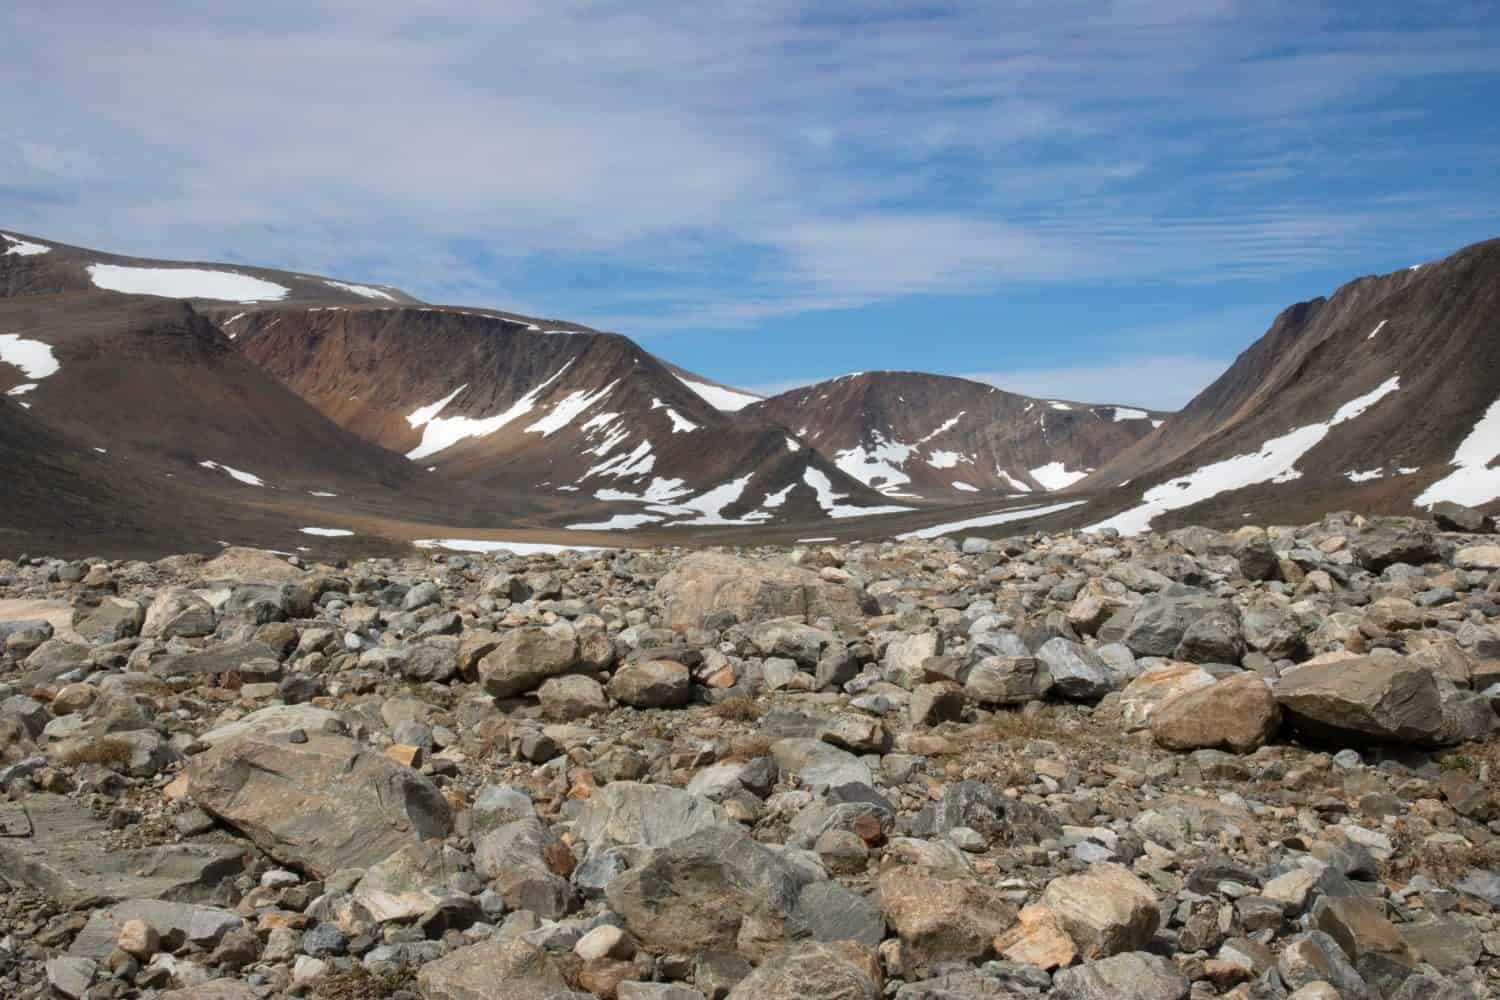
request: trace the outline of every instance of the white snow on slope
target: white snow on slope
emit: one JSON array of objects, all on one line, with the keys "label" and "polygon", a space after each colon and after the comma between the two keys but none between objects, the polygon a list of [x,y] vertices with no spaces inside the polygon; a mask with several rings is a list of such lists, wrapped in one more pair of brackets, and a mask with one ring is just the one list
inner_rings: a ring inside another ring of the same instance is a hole
[{"label": "white snow on slope", "polygon": [[61,368],[53,353],[51,346],[41,341],[23,338],[16,334],[0,334],[0,362],[12,365],[20,369],[27,379],[42,379],[56,373]]},{"label": "white snow on slope", "polygon": [[597,475],[605,475],[615,478],[631,478],[649,473],[654,468],[655,458],[650,440],[644,441],[631,452],[618,455],[592,467],[583,474],[580,480],[585,480]]},{"label": "white snow on slope", "polygon": [[376,288],[368,286],[348,283],[328,279],[324,279],[324,283],[332,287],[337,288],[368,299],[395,302],[395,297],[386,292]]},{"label": "white snow on slope", "polygon": [[602,531],[619,530],[627,530],[658,522],[664,519],[659,516],[648,514],[616,514],[607,521],[601,522],[584,522],[565,525],[566,530]]},{"label": "white snow on slope", "polygon": [[440,548],[461,552],[484,553],[507,551],[518,555],[539,554],[549,554],[567,551],[598,551],[598,546],[590,546],[544,543],[452,538],[445,539],[425,539],[414,541],[414,546],[425,549]]},{"label": "white snow on slope", "polygon": [[1119,422],[1148,419],[1149,416],[1147,412],[1137,409],[1125,407],[1113,407],[1114,413],[1113,422]]},{"label": "white snow on slope", "polygon": [[301,533],[309,535],[325,537],[349,537],[354,535],[353,531],[345,529],[326,528],[318,527],[304,527],[299,529]]},{"label": "white snow on slope", "polygon": [[35,390],[37,387],[37,383],[22,383],[7,391],[7,396],[18,397]]},{"label": "white snow on slope", "polygon": [[879,489],[883,492],[910,482],[910,477],[903,472],[901,468],[913,451],[913,447],[894,440],[888,440],[878,431],[873,431],[871,437],[872,445],[868,448],[862,445],[835,453],[834,461],[839,469],[865,485]]},{"label": "white snow on slope", "polygon": [[700,426],[684,417],[659,399],[653,397],[651,405],[652,410],[665,409],[667,415],[671,421],[673,433],[696,431]]},{"label": "white snow on slope", "polygon": [[682,525],[744,525],[757,523],[769,519],[770,515],[759,511],[748,513],[739,518],[727,518],[722,513],[725,508],[738,502],[753,475],[748,474],[738,479],[726,482],[695,497],[681,502],[673,506],[684,508],[686,513],[695,513],[699,515],[689,520],[675,522],[673,526]]},{"label": "white snow on slope", "polygon": [[800,445],[791,437],[786,437],[785,442],[789,451],[793,454],[799,453],[801,449]]},{"label": "white snow on slope", "polygon": [[965,415],[966,411],[960,411],[957,415],[945,422],[918,442],[922,444],[946,432],[956,425],[961,418]]},{"label": "white snow on slope", "polygon": [[722,411],[733,412],[760,401],[760,397],[710,384],[692,381],[681,376],[677,376],[682,383],[714,407]]},{"label": "white snow on slope", "polygon": [[937,469],[955,468],[960,462],[968,462],[972,463],[972,459],[953,451],[943,450],[934,450],[927,461],[930,466]]},{"label": "white snow on slope", "polygon": [[1160,428],[1166,421],[1159,419],[1152,419],[1151,422],[1153,429]]},{"label": "white snow on slope", "polygon": [[285,298],[290,289],[272,282],[235,272],[195,268],[157,268],[99,264],[91,264],[87,269],[94,284],[99,288],[133,294],[152,295],[173,298],[196,298],[238,302],[275,301]]},{"label": "white snow on slope", "polygon": [[1163,483],[1146,491],[1140,505],[1092,526],[1090,530],[1111,527],[1126,535],[1133,535],[1147,530],[1155,517],[1168,511],[1185,508],[1223,493],[1263,483],[1285,483],[1301,477],[1294,465],[1325,438],[1333,427],[1358,417],[1388,395],[1399,389],[1399,376],[1393,376],[1372,391],[1341,406],[1329,421],[1302,426],[1265,442],[1259,452],[1238,455],[1202,467],[1186,475]]},{"label": "white snow on slope", "polygon": [[427,406],[421,407],[409,414],[406,419],[409,425],[414,429],[421,427],[429,422],[435,417],[461,393],[467,388],[467,382],[454,390],[447,396]]},{"label": "white snow on slope", "polygon": [[1020,492],[1032,492],[1032,487],[1012,475],[1007,471],[997,467],[997,475],[1005,481],[1012,488]]},{"label": "white snow on slope", "polygon": [[1056,401],[1048,401],[1048,404],[1052,409],[1060,411],[1071,411],[1072,407],[1068,404]]},{"label": "white snow on slope", "polygon": [[816,492],[818,504],[830,518],[838,519],[908,511],[913,508],[903,506],[891,505],[872,507],[859,507],[847,505],[839,502],[847,498],[846,494],[836,493],[829,478],[820,470],[808,466],[804,471],[804,482]]},{"label": "white snow on slope", "polygon": [[12,245],[5,251],[5,255],[30,256],[44,254],[50,252],[52,248],[46,245],[31,242],[0,232],[0,237]]},{"label": "white snow on slope", "polygon": [[1500,498],[1500,470],[1487,467],[1500,455],[1500,399],[1496,399],[1486,411],[1469,434],[1459,445],[1452,461],[1458,468],[1430,485],[1415,499],[1415,505],[1426,507],[1441,501],[1448,501],[1470,506],[1477,506]]},{"label": "white snow on slope", "polygon": [[1387,320],[1381,320],[1366,338],[1368,340],[1373,339],[1387,323]]},{"label": "white snow on slope", "polygon": [[1363,471],[1351,470],[1344,474],[1351,482],[1357,483],[1379,479],[1383,477],[1383,468],[1375,468],[1377,469]]},{"label": "white snow on slope", "polygon": [[1055,461],[1039,467],[1028,470],[1031,477],[1047,491],[1061,490],[1087,477],[1088,472],[1081,470],[1068,470],[1063,462]]},{"label": "white snow on slope", "polygon": [[761,507],[769,509],[775,509],[783,506],[795,484],[789,484],[781,490],[773,493],[767,493],[763,501]]},{"label": "white snow on slope", "polygon": [[605,387],[591,393],[586,390],[576,390],[557,402],[547,415],[525,428],[526,433],[541,433],[545,438],[567,426],[576,417],[609,395],[617,385],[618,379]]},{"label": "white snow on slope", "polygon": [[309,495],[318,498],[331,498],[339,496],[335,493],[326,491],[308,491]]},{"label": "white snow on slope", "polygon": [[688,494],[692,490],[686,488],[683,480],[678,478],[669,479],[655,477],[643,492],[636,494],[610,488],[604,488],[595,492],[594,498],[601,501],[632,501],[656,504],[666,504]]},{"label": "white snow on slope", "polygon": [[959,521],[942,524],[905,533],[897,536],[901,540],[933,538],[963,530],[986,527],[990,527],[1009,522],[1047,515],[1081,505],[1087,502],[1079,500],[1044,506],[1029,506],[989,515],[984,515]]},{"label": "white snow on slope", "polygon": [[413,428],[423,427],[423,442],[406,454],[407,458],[414,461],[440,452],[466,438],[488,436],[531,411],[540,395],[572,365],[571,360],[549,378],[519,399],[502,413],[490,417],[477,419],[466,417],[441,418],[436,415],[457,395],[457,390],[441,403],[419,409],[407,418]]},{"label": "white snow on slope", "polygon": [[265,487],[264,481],[256,475],[233,468],[214,461],[202,461],[199,466],[212,470],[220,470],[226,473],[236,480],[247,485]]},{"label": "white snow on slope", "polygon": [[955,481],[950,485],[956,489],[965,492],[979,492],[978,488],[970,484],[959,481]]}]

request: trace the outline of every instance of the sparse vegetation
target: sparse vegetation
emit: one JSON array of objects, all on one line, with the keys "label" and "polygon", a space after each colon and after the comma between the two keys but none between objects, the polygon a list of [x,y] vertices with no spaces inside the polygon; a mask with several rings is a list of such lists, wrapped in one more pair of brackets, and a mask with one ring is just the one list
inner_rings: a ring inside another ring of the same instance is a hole
[{"label": "sparse vegetation", "polygon": [[128,769],[133,752],[131,743],[119,737],[105,736],[90,741],[76,748],[65,755],[63,762],[66,766],[76,767],[86,764],[97,764],[117,771]]},{"label": "sparse vegetation", "polygon": [[744,696],[736,695],[718,703],[714,708],[714,714],[725,721],[752,722],[758,721],[763,715],[765,710],[763,706],[752,699]]},{"label": "sparse vegetation", "polygon": [[1474,761],[1466,755],[1457,753],[1450,753],[1440,759],[1439,766],[1444,772],[1462,770],[1472,770],[1474,766]]},{"label": "sparse vegetation", "polygon": [[347,972],[337,972],[319,981],[313,995],[320,1000],[386,1000],[405,995],[416,996],[415,974],[410,969],[404,968],[382,973],[373,973],[357,965]]}]

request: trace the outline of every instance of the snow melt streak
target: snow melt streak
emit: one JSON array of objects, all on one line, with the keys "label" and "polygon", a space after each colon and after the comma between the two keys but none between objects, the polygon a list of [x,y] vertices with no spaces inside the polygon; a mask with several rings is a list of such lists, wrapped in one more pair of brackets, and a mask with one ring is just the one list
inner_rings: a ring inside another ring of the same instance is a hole
[{"label": "snow melt streak", "polygon": [[1073,501],[1040,507],[1031,506],[934,526],[898,535],[899,539],[933,538],[963,530],[993,526],[1014,521],[1043,516],[1081,505],[1087,501]]},{"label": "snow melt streak", "polygon": [[1444,500],[1473,507],[1500,498],[1500,470],[1487,467],[1500,455],[1500,398],[1489,407],[1470,433],[1460,444],[1452,460],[1459,468],[1429,486],[1414,500],[1417,506],[1428,506]]}]

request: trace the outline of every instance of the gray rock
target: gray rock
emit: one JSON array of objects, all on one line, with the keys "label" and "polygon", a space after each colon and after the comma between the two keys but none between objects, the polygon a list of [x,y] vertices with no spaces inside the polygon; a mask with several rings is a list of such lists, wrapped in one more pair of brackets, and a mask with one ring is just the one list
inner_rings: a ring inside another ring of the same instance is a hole
[{"label": "gray rock", "polygon": [[770,748],[772,758],[783,773],[795,775],[805,787],[816,789],[852,784],[871,785],[874,779],[868,768],[859,758],[848,752],[816,739],[789,738],[776,741]]},{"label": "gray rock", "polygon": [[45,968],[48,983],[58,994],[71,1000],[81,1000],[97,975],[98,969],[97,961],[86,958],[66,956],[47,960]]},{"label": "gray rock", "polygon": [[1191,984],[1178,968],[1165,958],[1142,952],[1128,952],[1059,971],[1054,978],[1054,989],[1051,996],[1059,1000],[1186,1000]]},{"label": "gray rock", "polygon": [[610,705],[603,686],[593,678],[581,675],[567,675],[548,679],[537,689],[537,697],[546,718],[562,722],[573,721],[608,712]]},{"label": "gray rock", "polygon": [[882,1000],[878,966],[873,956],[856,946],[846,944],[800,944],[784,952],[754,970],[729,993],[729,1000]]},{"label": "gray rock", "polygon": [[1293,725],[1312,735],[1327,739],[1439,745],[1446,742],[1442,702],[1433,673],[1398,656],[1358,658],[1303,666],[1282,675],[1274,685],[1274,696]]},{"label": "gray rock", "polygon": [[1061,637],[1055,637],[1044,643],[1037,651],[1036,656],[1044,665],[1051,679],[1053,692],[1063,697],[1078,700],[1097,700],[1114,689],[1116,679],[1107,664],[1094,652],[1081,644]]},{"label": "gray rock", "polygon": [[623,704],[638,708],[665,708],[680,707],[688,703],[691,691],[691,675],[687,667],[675,661],[660,659],[654,659],[627,664],[617,669],[606,687],[609,696]]},{"label": "gray rock", "polygon": [[592,848],[627,845],[662,847],[704,829],[731,824],[731,820],[722,808],[706,798],[670,786],[645,784],[629,781],[615,781],[606,785],[585,802],[574,831]]},{"label": "gray rock", "polygon": [[503,632],[494,648],[479,661],[477,669],[480,680],[486,692],[496,698],[510,698],[533,690],[547,679],[572,672],[579,662],[579,644],[574,628],[565,621],[546,627],[524,627]]},{"label": "gray rock", "polygon": [[972,700],[982,705],[1003,706],[1021,704],[1043,698],[1052,689],[1052,679],[1045,666],[1040,660],[1029,655],[1019,656],[988,656],[978,661],[969,671],[964,684],[964,693]]},{"label": "gray rock", "polygon": [[656,584],[657,595],[664,601],[667,624],[674,626],[699,626],[709,614],[726,612],[742,623],[800,615],[810,622],[824,616],[842,624],[858,621],[876,609],[869,597],[850,584],[829,582],[811,570],[772,561],[743,559],[715,553],[696,553],[682,560]]}]

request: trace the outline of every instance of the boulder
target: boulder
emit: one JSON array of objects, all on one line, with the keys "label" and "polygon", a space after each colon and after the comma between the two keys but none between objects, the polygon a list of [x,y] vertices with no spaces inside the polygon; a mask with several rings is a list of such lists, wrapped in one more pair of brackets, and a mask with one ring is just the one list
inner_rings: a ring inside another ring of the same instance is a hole
[{"label": "boulder", "polygon": [[691,694],[691,676],[687,666],[671,660],[653,659],[626,664],[615,671],[605,689],[610,697],[623,704],[636,708],[671,708],[686,705]]},{"label": "boulder", "polygon": [[544,717],[557,722],[569,722],[608,712],[610,705],[603,686],[593,678],[579,674],[548,678],[537,690],[537,697]]},{"label": "boulder", "polygon": [[1274,687],[1275,698],[1294,726],[1317,738],[1360,745],[1370,741],[1423,745],[1442,745],[1445,741],[1442,699],[1433,672],[1395,656],[1374,656],[1303,665],[1280,676]]},{"label": "boulder", "polygon": [[1113,672],[1101,657],[1080,643],[1061,637],[1053,637],[1042,644],[1036,653],[1036,657],[1044,665],[1051,680],[1053,693],[1069,699],[1090,701],[1099,699],[1113,690],[1116,680]]},{"label": "boulder", "polygon": [[1455,554],[1454,564],[1458,569],[1492,572],[1500,569],[1500,545],[1486,544],[1460,548]]},{"label": "boulder", "polygon": [[1052,689],[1052,680],[1045,666],[1038,658],[1027,656],[986,656],[973,665],[964,681],[964,694],[980,705],[1001,706],[1022,704],[1043,698]]},{"label": "boulder", "polygon": [[515,938],[493,938],[481,943],[459,948],[440,959],[422,966],[416,980],[425,1000],[490,1000],[495,997],[503,997],[507,1000],[566,1000],[575,996],[554,961],[539,947]]},{"label": "boulder", "polygon": [[186,769],[188,797],[205,811],[239,830],[272,858],[322,878],[342,868],[368,868],[415,840],[447,836],[451,823],[450,807],[432,781],[347,737],[321,732],[306,732],[301,743],[255,731],[221,741],[214,748],[191,759]]},{"label": "boulder", "polygon": [[1181,694],[1161,704],[1151,717],[1152,734],[1158,745],[1175,750],[1219,748],[1238,753],[1249,753],[1271,740],[1280,722],[1280,708],[1265,678],[1252,670],[1224,678],[1210,685]]},{"label": "boulder", "polygon": [[1176,663],[1146,671],[1129,683],[1121,692],[1119,704],[1123,728],[1129,733],[1149,728],[1151,718],[1161,705],[1189,692],[1215,684],[1215,677],[1200,667],[1186,663]]},{"label": "boulder", "polygon": [[770,748],[772,758],[782,772],[796,775],[804,786],[814,789],[834,787],[849,784],[871,785],[874,780],[867,765],[853,754],[817,739],[792,737],[776,741]]},{"label": "boulder", "polygon": [[674,569],[657,583],[657,595],[665,602],[666,621],[671,626],[699,626],[710,613],[726,613],[745,624],[771,618],[800,616],[811,622],[824,616],[842,624],[857,622],[876,609],[872,600],[852,584],[828,581],[812,570],[768,560],[752,560],[714,553],[696,553],[678,562]]},{"label": "boulder", "polygon": [[514,697],[532,691],[549,678],[573,672],[579,661],[579,646],[575,629],[565,621],[548,626],[531,626],[514,629],[502,633],[494,648],[479,661],[477,669],[479,679],[488,695],[501,699]]},{"label": "boulder", "polygon": [[1054,989],[1050,995],[1056,1000],[1185,1000],[1190,990],[1190,981],[1171,961],[1159,956],[1137,951],[1117,955],[1059,971],[1054,978]]},{"label": "boulder", "polygon": [[216,623],[213,608],[203,599],[186,588],[169,588],[158,593],[146,611],[141,633],[146,638],[168,639],[173,637],[194,638],[213,634]]},{"label": "boulder", "polygon": [[742,926],[748,919],[783,921],[795,910],[802,888],[814,879],[814,874],[785,860],[782,856],[734,827],[708,827],[659,849],[646,864],[618,875],[605,886],[610,907],[623,918],[627,927],[649,950],[689,955],[707,951],[734,951],[739,946]]},{"label": "boulder", "polygon": [[969,875],[900,865],[885,872],[879,878],[880,903],[888,923],[900,939],[907,978],[922,975],[949,961],[974,962],[993,954],[995,939],[1016,922],[1016,906],[998,892]]},{"label": "boulder", "polygon": [[1093,864],[1085,874],[1055,878],[1045,889],[1039,904],[1053,914],[1074,942],[1082,958],[1095,959],[1142,949],[1152,938],[1161,919],[1155,895],[1146,883],[1120,864],[1103,862]]},{"label": "boulder", "polygon": [[727,825],[732,822],[722,808],[706,798],[666,785],[644,784],[632,781],[615,781],[604,786],[585,802],[574,831],[594,850],[615,846],[638,845],[654,848],[666,846],[703,829]]},{"label": "boulder", "polygon": [[1428,524],[1417,522],[1386,521],[1372,524],[1359,532],[1353,540],[1353,551],[1361,566],[1372,573],[1379,573],[1394,564],[1401,563],[1417,566],[1438,561],[1441,555],[1437,540]]},{"label": "boulder", "polygon": [[1488,515],[1468,507],[1448,501],[1440,501],[1432,506],[1431,514],[1439,530],[1475,534],[1490,534],[1495,532],[1495,521]]},{"label": "boulder", "polygon": [[882,993],[879,963],[871,952],[850,942],[832,944],[807,943],[794,946],[757,968],[730,991],[727,1000],[882,1000]]}]

